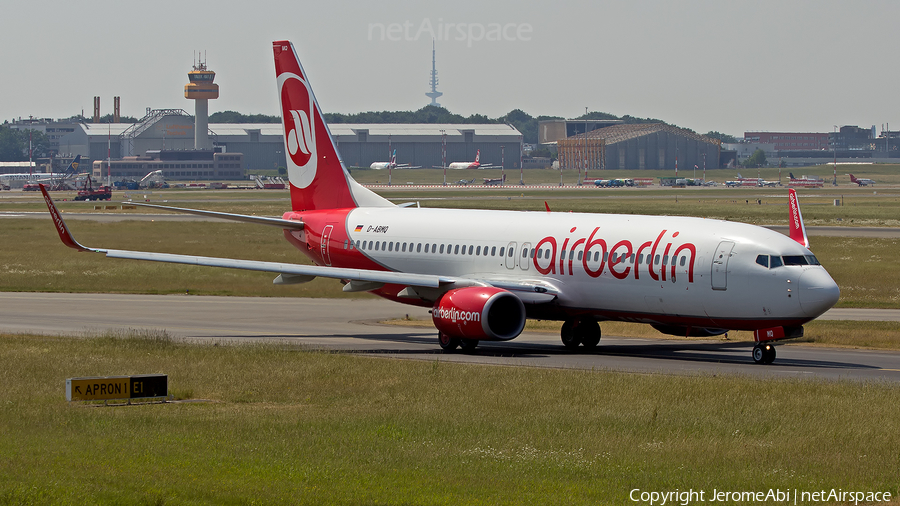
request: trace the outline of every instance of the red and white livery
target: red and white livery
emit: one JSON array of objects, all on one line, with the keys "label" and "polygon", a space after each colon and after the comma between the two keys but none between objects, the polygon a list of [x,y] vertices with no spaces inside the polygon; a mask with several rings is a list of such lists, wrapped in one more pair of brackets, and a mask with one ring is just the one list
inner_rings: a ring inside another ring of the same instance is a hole
[{"label": "red and white livery", "polygon": [[448,165],[449,169],[459,170],[492,168],[494,165],[486,164],[481,164],[480,159],[480,150],[481,149],[477,150],[474,162],[453,162]]},{"label": "red and white livery", "polygon": [[344,167],[292,43],[280,40],[273,44],[277,83],[282,109],[292,209],[279,219],[172,208],[167,209],[279,227],[288,240],[317,265],[302,265],[83,247],[72,237],[45,191],[45,198],[58,231],[65,245],[114,257],[275,272],[277,284],[305,282],[317,277],[340,278],[346,291],[368,291],[397,302],[430,307],[442,349],[475,348],[483,340],[502,341],[518,337],[528,317],[563,321],[561,339],[566,347],[594,348],[601,339],[599,321],[612,320],[646,323],[663,332],[680,336],[717,335],[732,329],[754,331],[758,342],[752,354],[755,361],[766,364],[776,358],[772,341],[802,335],[802,325],[831,308],[839,298],[839,288],[809,250],[795,193],[790,191],[791,238],[754,225],[691,217],[437,209],[397,206],[355,182]]}]

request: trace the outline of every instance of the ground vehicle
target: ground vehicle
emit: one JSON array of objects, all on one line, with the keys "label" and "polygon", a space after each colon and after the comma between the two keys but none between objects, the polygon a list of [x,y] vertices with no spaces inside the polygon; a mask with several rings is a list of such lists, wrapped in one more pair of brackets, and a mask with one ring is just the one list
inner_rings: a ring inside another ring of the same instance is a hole
[{"label": "ground vehicle", "polygon": [[73,200],[80,201],[111,200],[112,194],[112,190],[110,186],[99,186],[95,188],[93,186],[91,177],[88,175],[83,189],[79,190],[77,195]]}]

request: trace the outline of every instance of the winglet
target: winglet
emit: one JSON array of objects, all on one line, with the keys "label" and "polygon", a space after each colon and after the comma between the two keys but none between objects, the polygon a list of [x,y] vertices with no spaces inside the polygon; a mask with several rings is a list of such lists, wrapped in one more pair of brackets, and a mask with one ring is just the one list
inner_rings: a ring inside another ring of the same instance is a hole
[{"label": "winglet", "polygon": [[790,210],[789,224],[790,238],[807,248],[809,248],[809,243],[802,217],[796,192],[792,187],[789,191],[789,212]]},{"label": "winglet", "polygon": [[551,212],[550,208],[546,200],[544,203],[545,204],[545,208],[548,213]]},{"label": "winglet", "polygon": [[69,247],[81,251],[93,251],[78,243],[73,237],[62,218],[60,213],[48,193],[44,184],[39,184],[40,189],[51,216],[52,220],[61,239],[64,244]]}]

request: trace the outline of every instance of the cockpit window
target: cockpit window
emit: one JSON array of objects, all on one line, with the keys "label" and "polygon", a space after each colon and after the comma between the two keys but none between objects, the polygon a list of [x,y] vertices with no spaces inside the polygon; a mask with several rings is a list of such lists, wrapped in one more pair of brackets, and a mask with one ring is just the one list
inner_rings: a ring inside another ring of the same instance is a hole
[{"label": "cockpit window", "polygon": [[764,267],[768,268],[769,266],[769,256],[767,255],[758,255],[756,259],[756,263]]},{"label": "cockpit window", "polygon": [[785,265],[793,266],[798,265],[820,265],[817,259],[812,255],[798,255],[792,256],[784,255],[783,260]]},{"label": "cockpit window", "polygon": [[769,267],[774,268],[779,267],[783,265],[781,256],[770,256],[770,263]]}]

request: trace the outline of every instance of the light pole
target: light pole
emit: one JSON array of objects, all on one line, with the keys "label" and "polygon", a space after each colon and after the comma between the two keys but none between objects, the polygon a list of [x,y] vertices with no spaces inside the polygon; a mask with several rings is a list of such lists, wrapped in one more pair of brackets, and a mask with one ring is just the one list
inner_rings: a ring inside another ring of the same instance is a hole
[{"label": "light pole", "polygon": [[500,184],[501,188],[504,184],[505,178],[505,146],[501,144],[501,177]]},{"label": "light pole", "polygon": [[837,125],[834,125],[834,134],[832,142],[833,152],[833,168],[834,172],[833,179],[833,186],[837,186],[836,177],[836,155],[837,133]]}]

